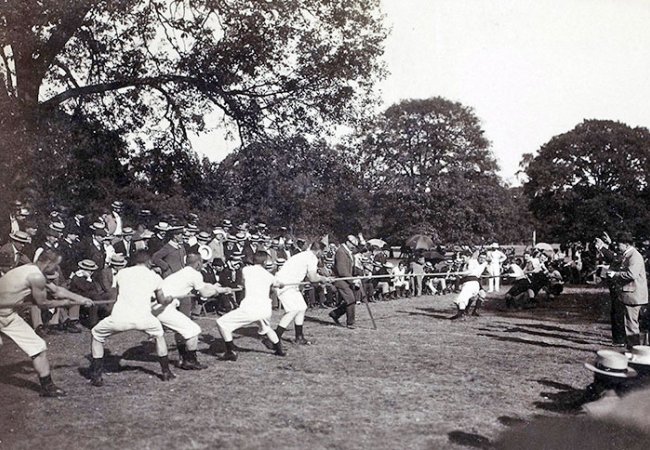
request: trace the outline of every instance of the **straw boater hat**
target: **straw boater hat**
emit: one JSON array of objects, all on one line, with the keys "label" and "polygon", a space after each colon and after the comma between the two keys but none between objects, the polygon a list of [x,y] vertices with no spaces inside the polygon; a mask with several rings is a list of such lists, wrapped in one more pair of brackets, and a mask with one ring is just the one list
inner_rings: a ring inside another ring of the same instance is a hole
[{"label": "straw boater hat", "polygon": [[141,209],[139,213],[140,216],[143,217],[148,217],[152,216],[152,214],[150,210],[146,209]]},{"label": "straw boater hat", "polygon": [[625,354],[628,358],[628,362],[633,365],[644,366],[645,369],[650,369],[650,346],[638,345],[633,347],[631,352]]},{"label": "straw boater hat", "polygon": [[222,223],[222,226],[225,227],[230,227],[232,226],[232,222],[228,219],[224,219]]},{"label": "straw boater hat", "polygon": [[212,259],[213,259],[213,253],[212,248],[206,245],[202,245],[198,247],[198,252],[201,257],[203,261],[208,261]]},{"label": "straw boater hat", "polygon": [[124,227],[121,234],[125,236],[131,236],[135,233],[134,232],[133,228],[129,227]]},{"label": "straw boater hat", "polygon": [[97,222],[93,222],[89,227],[91,230],[96,231],[102,230],[102,232],[105,228],[105,223],[101,221],[95,221]]},{"label": "straw boater hat", "polygon": [[112,255],[109,261],[109,265],[116,267],[123,267],[127,265],[127,261],[121,253],[117,253],[113,255]]},{"label": "straw boater hat", "polygon": [[204,242],[206,243],[211,241],[212,240],[212,236],[207,232],[205,231],[201,231],[197,236],[197,240],[200,242]]},{"label": "straw boater hat", "polygon": [[591,371],[603,375],[616,378],[631,378],[636,376],[637,372],[632,368],[628,367],[628,359],[622,354],[612,350],[600,350],[596,352],[597,356],[595,364],[585,363],[584,366]]},{"label": "straw boater hat", "polygon": [[199,230],[198,226],[192,223],[190,223],[185,227],[188,232],[194,234],[198,232]]},{"label": "straw boater hat", "polygon": [[115,210],[119,210],[123,209],[123,202],[119,201],[114,201],[113,203],[112,201],[111,207]]},{"label": "straw boater hat", "polygon": [[99,268],[96,263],[92,260],[88,259],[84,259],[84,260],[78,262],[78,267],[83,270],[90,271],[95,271],[99,269]]},{"label": "straw boater hat", "polygon": [[31,236],[27,233],[23,231],[18,230],[10,234],[10,238],[11,240],[25,244],[30,244],[32,241]]},{"label": "straw boater hat", "polygon": [[165,232],[169,231],[170,227],[169,223],[160,221],[162,222],[157,223],[154,228],[159,231],[161,231]]}]

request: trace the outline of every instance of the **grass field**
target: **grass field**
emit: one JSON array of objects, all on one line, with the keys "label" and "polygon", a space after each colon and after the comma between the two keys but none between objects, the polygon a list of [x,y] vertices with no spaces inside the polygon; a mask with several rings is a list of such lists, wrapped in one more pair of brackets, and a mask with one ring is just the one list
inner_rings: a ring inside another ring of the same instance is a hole
[{"label": "grass field", "polygon": [[[236,363],[220,361],[216,355],[224,350],[212,317],[198,320],[203,329],[199,359],[210,367],[197,373],[176,369],[177,380],[162,383],[153,347],[139,332],[124,333],[109,339],[105,387],[93,388],[84,376],[89,363],[90,334],[51,336],[48,340],[54,380],[69,393],[65,399],[43,399],[38,396],[37,379],[26,356],[8,339],[0,350],[0,448],[170,448],[377,448],[486,448],[507,428],[539,417],[572,414],[574,404],[592,377],[581,363],[593,360],[593,353],[609,340],[607,293],[591,288],[574,288],[558,298],[531,310],[504,311],[501,299],[490,299],[482,316],[461,322],[447,320],[452,313],[452,296],[423,297],[371,304],[379,329],[373,330],[364,306],[357,306],[358,328],[354,330],[333,326],[324,309],[309,310],[305,330],[312,346],[296,346],[286,341],[287,358],[274,357],[257,339],[255,329],[246,329],[235,338],[241,356]],[[293,330],[287,331],[285,339],[293,338]],[[176,359],[176,351],[170,350],[171,359]]]}]

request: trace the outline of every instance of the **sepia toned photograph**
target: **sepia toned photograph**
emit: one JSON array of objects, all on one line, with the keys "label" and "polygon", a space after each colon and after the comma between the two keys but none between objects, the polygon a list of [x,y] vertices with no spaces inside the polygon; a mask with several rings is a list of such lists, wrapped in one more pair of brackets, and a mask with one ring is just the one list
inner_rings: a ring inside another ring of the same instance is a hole
[{"label": "sepia toned photograph", "polygon": [[650,0],[5,0],[0,3],[0,345],[0,449],[371,449],[636,450],[650,446],[650,313],[647,276],[650,255]]}]

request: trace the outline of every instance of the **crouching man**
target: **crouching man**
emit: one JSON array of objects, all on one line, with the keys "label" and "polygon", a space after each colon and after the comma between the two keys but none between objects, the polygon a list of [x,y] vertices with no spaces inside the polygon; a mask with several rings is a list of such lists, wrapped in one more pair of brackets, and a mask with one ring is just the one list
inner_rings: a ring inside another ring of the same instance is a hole
[{"label": "crouching man", "polygon": [[[33,366],[39,377],[41,388],[41,395],[45,397],[58,397],[65,396],[65,392],[54,384],[51,377],[46,344],[20,316],[17,312],[23,305],[26,298],[30,295],[36,305],[42,308],[52,308],[67,307],[77,305],[92,306],[93,302],[89,299],[72,293],[66,289],[47,283],[45,275],[56,270],[61,258],[55,251],[47,250],[39,255],[36,263],[23,265],[8,271],[0,280],[0,332],[14,341],[19,348],[32,358]],[[48,289],[55,298],[66,300],[47,300]]]},{"label": "crouching man", "polygon": [[271,287],[277,284],[275,277],[264,268],[264,264],[268,256],[267,252],[257,251],[254,255],[254,265],[244,267],[243,272],[245,295],[238,308],[217,319],[217,327],[225,343],[226,351],[222,359],[236,362],[238,356],[234,349],[232,332],[237,329],[253,323],[257,324],[261,334],[266,336],[272,343],[276,355],[285,356],[281,341],[270,326],[270,321],[272,313],[272,302],[270,296]]},{"label": "crouching man", "polygon": [[175,378],[169,367],[167,348],[161,323],[151,312],[151,299],[155,298],[162,306],[171,303],[173,299],[164,295],[161,288],[163,279],[151,269],[151,257],[147,252],[142,250],[135,253],[133,258],[134,266],[123,269],[115,275],[117,290],[117,299],[110,316],[103,319],[91,330],[92,336],[91,349],[92,353],[91,374],[91,383],[95,386],[103,386],[102,376],[103,368],[104,344],[107,338],[116,333],[132,330],[142,331],[155,339],[157,353],[162,371],[162,380],[167,381]]},{"label": "crouching man", "polygon": [[152,311],[153,315],[160,321],[163,326],[174,331],[180,358],[180,368],[186,370],[204,370],[207,366],[198,362],[196,354],[198,345],[198,338],[201,332],[201,328],[187,316],[177,309],[180,303],[178,299],[189,295],[194,289],[203,297],[210,297],[220,294],[231,294],[231,288],[223,288],[215,284],[205,283],[201,274],[202,260],[198,254],[189,254],[184,268],[170,275],[163,280],[161,287],[163,294],[174,299],[172,303],[165,306],[158,303],[154,304]]}]

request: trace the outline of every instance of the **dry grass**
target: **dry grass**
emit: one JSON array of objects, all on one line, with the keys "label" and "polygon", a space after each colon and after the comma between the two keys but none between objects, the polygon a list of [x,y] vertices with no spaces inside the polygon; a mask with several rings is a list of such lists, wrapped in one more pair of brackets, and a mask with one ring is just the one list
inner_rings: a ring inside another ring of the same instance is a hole
[{"label": "dry grass", "polygon": [[[36,378],[26,357],[9,340],[0,351],[1,448],[148,448],[387,448],[447,448],[486,447],[507,427],[539,417],[571,413],[571,406],[592,377],[582,366],[608,338],[606,293],[593,289],[575,289],[535,310],[502,311],[502,301],[493,298],[482,316],[461,323],[449,321],[452,297],[426,297],[371,304],[379,329],[372,330],[364,305],[358,306],[358,330],[349,330],[331,325],[325,309],[309,310],[305,329],[314,346],[299,347],[287,342],[288,357],[274,357],[256,338],[255,330],[244,330],[234,341],[241,350],[238,363],[220,362],[213,354],[223,350],[211,317],[198,320],[203,329],[200,359],[211,367],[201,372],[174,371],[179,378],[166,384],[158,380],[159,368],[144,335],[133,331],[111,338],[107,346],[112,352],[104,388],[92,388],[82,374],[88,366],[90,334],[53,336],[48,340],[55,381],[68,391],[67,399],[41,399],[37,393]],[[284,338],[294,337],[291,329]]]}]

